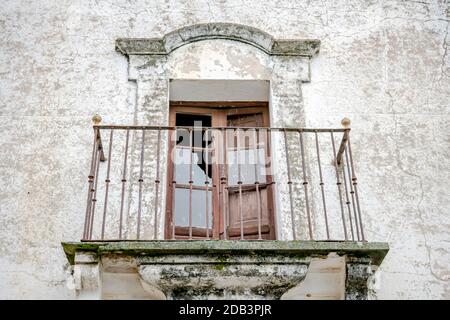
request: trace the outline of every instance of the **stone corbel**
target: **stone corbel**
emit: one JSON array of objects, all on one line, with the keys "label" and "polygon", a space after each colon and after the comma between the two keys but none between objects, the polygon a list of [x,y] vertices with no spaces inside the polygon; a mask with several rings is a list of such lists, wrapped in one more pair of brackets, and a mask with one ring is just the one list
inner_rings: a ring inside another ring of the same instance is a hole
[{"label": "stone corbel", "polygon": [[86,300],[97,300],[101,299],[101,270],[99,260],[96,254],[92,252],[76,252],[74,260],[74,273],[75,287],[77,299]]},{"label": "stone corbel", "polygon": [[335,253],[330,253],[326,259],[317,258],[313,258],[310,263],[304,280],[297,285],[286,292],[281,298],[281,300],[345,300],[346,286],[346,256],[339,256]]},{"label": "stone corbel", "polygon": [[378,266],[371,263],[371,259],[367,258],[361,258],[359,259],[350,259],[347,263],[346,293],[346,299],[351,300],[365,300],[369,298],[369,288],[371,285],[370,280]]}]

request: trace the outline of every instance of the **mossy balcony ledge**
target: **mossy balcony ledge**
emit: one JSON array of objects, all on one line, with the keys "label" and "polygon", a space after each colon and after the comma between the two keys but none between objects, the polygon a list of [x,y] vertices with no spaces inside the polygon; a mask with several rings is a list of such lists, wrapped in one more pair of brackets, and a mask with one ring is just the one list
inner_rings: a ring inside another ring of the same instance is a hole
[{"label": "mossy balcony ledge", "polygon": [[237,241],[229,240],[225,241],[203,240],[178,241],[174,240],[149,240],[145,241],[109,241],[87,242],[61,242],[65,253],[70,263],[74,263],[75,252],[80,251],[96,253],[99,256],[107,254],[122,254],[136,256],[174,254],[227,254],[270,255],[306,257],[326,256],[331,252],[335,252],[339,255],[346,255],[350,257],[360,258],[364,257],[370,259],[373,264],[380,265],[389,249],[388,243],[382,242],[327,241],[269,241],[265,240],[261,241],[256,240],[248,241]]},{"label": "mossy balcony ledge", "polygon": [[188,241],[166,240],[147,241],[63,242],[63,247],[69,261],[74,267],[74,278],[78,281],[76,286],[79,298],[111,299],[134,298],[141,299],[366,299],[368,295],[368,279],[381,263],[389,249],[386,243],[370,242],[284,241],[246,241],[196,240]]}]

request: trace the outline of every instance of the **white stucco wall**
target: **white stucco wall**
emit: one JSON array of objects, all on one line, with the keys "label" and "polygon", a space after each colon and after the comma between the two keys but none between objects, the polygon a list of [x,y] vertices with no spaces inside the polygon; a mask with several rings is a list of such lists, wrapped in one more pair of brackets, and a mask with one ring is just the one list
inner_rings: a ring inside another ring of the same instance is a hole
[{"label": "white stucco wall", "polygon": [[[388,241],[391,249],[377,275],[373,295],[378,299],[450,298],[450,194],[448,187],[450,172],[449,61],[447,51],[449,23],[449,5],[443,2],[361,1],[328,2],[258,1],[101,1],[3,1],[0,10],[0,168],[0,298],[74,298],[74,292],[66,284],[68,265],[60,244],[61,240],[78,240],[82,234],[92,133],[90,118],[96,112],[102,115],[104,123],[127,124],[148,118],[135,108],[136,85],[128,81],[128,63],[125,57],[114,51],[115,39],[121,37],[160,37],[176,28],[197,23],[230,22],[245,24],[261,29],[278,39],[311,38],[321,39],[321,53],[311,61],[312,82],[301,85],[307,127],[334,127],[345,115],[352,120],[352,140],[367,236],[370,241]],[[194,50],[187,45],[179,50]]]}]

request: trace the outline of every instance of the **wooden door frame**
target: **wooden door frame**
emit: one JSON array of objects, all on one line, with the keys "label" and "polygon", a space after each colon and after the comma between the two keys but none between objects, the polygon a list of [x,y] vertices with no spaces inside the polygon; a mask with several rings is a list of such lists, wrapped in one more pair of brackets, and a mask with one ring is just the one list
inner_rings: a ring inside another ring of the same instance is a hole
[{"label": "wooden door frame", "polygon": [[[169,126],[175,127],[177,113],[211,115],[211,127],[227,127],[227,117],[230,115],[242,115],[262,112],[263,116],[264,127],[269,127],[270,125],[268,102],[257,101],[253,102],[226,102],[218,101],[210,102],[170,101],[169,112]],[[224,225],[222,207],[220,204],[220,186],[216,185],[220,183],[219,170],[217,163],[212,166],[212,211],[212,229],[213,233],[210,238],[215,239],[219,239]],[[165,239],[172,239],[173,233],[172,228],[174,204],[173,201],[173,164],[170,156],[174,147],[174,141],[169,137],[168,145],[166,195]],[[268,199],[268,205],[272,212],[269,215],[269,232],[270,236],[276,239],[275,210],[274,192],[272,187],[271,195]],[[270,157],[271,153],[270,135],[269,134],[266,149],[266,156]],[[268,175],[268,183],[273,181],[272,175]],[[228,176],[227,171],[224,175]]]}]

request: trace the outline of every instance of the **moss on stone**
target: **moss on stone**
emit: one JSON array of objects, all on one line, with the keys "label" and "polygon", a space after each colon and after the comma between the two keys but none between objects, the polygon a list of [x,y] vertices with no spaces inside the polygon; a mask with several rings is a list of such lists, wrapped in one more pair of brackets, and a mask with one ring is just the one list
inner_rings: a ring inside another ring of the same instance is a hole
[{"label": "moss on stone", "polygon": [[223,264],[216,264],[211,267],[214,269],[220,271],[224,269],[225,265]]},{"label": "moss on stone", "polygon": [[339,255],[345,255],[358,258],[370,258],[372,264],[380,265],[389,249],[388,243],[372,242],[356,242],[306,241],[268,241],[198,240],[184,241],[162,240],[157,240],[153,241],[127,241],[105,242],[63,242],[62,244],[69,262],[73,264],[75,251],[92,251],[97,253],[101,256],[102,254],[119,253],[131,256],[145,256],[173,254],[178,255],[194,254],[201,255],[219,255],[219,263],[225,263],[232,257],[240,255],[252,255],[264,262],[264,258],[269,257],[294,257],[297,259],[303,259],[313,257],[323,257],[327,255],[331,252],[335,252]]}]

